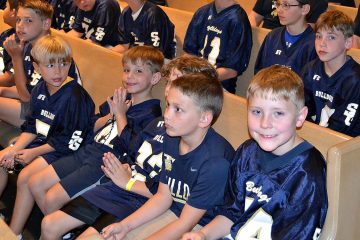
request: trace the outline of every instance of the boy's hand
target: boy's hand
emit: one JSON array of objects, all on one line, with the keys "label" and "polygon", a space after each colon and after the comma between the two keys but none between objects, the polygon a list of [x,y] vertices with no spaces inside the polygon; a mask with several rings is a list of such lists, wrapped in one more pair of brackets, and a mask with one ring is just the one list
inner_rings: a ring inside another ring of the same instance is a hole
[{"label": "boy's hand", "polygon": [[23,163],[27,165],[28,164],[37,157],[36,153],[34,153],[33,149],[25,149],[17,151],[17,153],[16,153],[19,160]]},{"label": "boy's hand", "polygon": [[113,96],[113,98],[108,97],[107,101],[109,105],[110,109],[110,111],[115,117],[121,115],[119,116],[124,116],[131,105],[131,101],[127,100],[126,99],[127,93],[126,89],[122,88],[118,88],[120,89],[115,89]]},{"label": "boy's hand", "polygon": [[14,161],[15,151],[10,147],[8,147],[0,151],[0,166],[3,167],[8,168],[12,168]]},{"label": "boy's hand", "polygon": [[12,58],[18,57],[22,57],[23,53],[24,46],[24,42],[22,41],[17,41],[16,38],[15,34],[13,34],[7,38],[4,42],[4,44],[3,44],[6,50],[11,57]]},{"label": "boy's hand", "polygon": [[206,240],[205,234],[200,231],[197,232],[192,232],[186,233],[182,236],[181,240]]},{"label": "boy's hand", "polygon": [[103,161],[104,165],[101,166],[102,169],[106,176],[110,178],[116,185],[124,189],[125,189],[127,183],[131,177],[131,170],[129,165],[127,164],[121,164],[121,163],[112,153],[108,152],[109,153],[105,153],[103,157]]},{"label": "boy's hand", "polygon": [[101,234],[104,239],[109,239],[120,240],[124,238],[129,231],[129,228],[122,222],[117,222],[119,223],[115,223],[108,226],[103,229],[100,234]]}]

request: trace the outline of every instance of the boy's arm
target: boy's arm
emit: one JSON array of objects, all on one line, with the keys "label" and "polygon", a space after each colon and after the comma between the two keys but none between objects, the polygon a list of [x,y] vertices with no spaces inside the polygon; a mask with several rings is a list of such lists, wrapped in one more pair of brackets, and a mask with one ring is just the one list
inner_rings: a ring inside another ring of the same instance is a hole
[{"label": "boy's arm", "polygon": [[164,239],[162,240],[178,239],[182,236],[184,232],[191,231],[191,230],[198,222],[205,213],[207,211],[203,209],[198,209],[191,206],[187,204],[186,203],[181,213],[180,217],[176,220],[167,225],[163,228],[157,232],[147,238],[147,240],[155,240]]},{"label": "boy's arm", "polygon": [[108,238],[112,236],[116,236],[120,239],[125,236],[127,233],[145,223],[155,218],[163,213],[170,208],[172,203],[172,199],[170,191],[167,185],[163,183],[160,183],[157,193],[145,203],[142,207],[119,223],[112,224],[104,228],[102,232],[104,238]]},{"label": "boy's arm", "polygon": [[264,18],[265,17],[259,14],[253,10],[252,10],[249,15],[249,19],[251,26],[256,27],[256,26],[260,26],[260,25],[262,22]]},{"label": "boy's arm", "polygon": [[220,67],[221,68],[217,68],[216,70],[218,74],[219,78],[220,81],[228,79],[237,77],[237,71],[235,70],[230,68]]},{"label": "boy's arm", "polygon": [[28,164],[32,161],[37,157],[42,155],[45,154],[55,151],[55,149],[48,144],[44,144],[38,147],[28,149],[24,149],[17,152],[19,158],[23,163]]},{"label": "boy's arm", "polygon": [[190,232],[183,235],[182,240],[211,240],[220,239],[225,236],[229,234],[231,226],[234,225],[232,221],[226,217],[221,215],[218,215],[217,217],[213,219],[210,223],[197,232]]},{"label": "boy's arm", "polygon": [[24,47],[24,42],[20,41],[18,44],[15,38],[15,34],[13,34],[5,40],[4,45],[5,48],[9,55],[11,56],[14,70],[15,74],[15,83],[19,96],[20,100],[24,102],[29,102],[30,100],[30,94],[27,89],[26,84],[27,84],[27,80],[24,69],[23,55]]},{"label": "boy's arm", "polygon": [[97,131],[106,124],[107,121],[111,118],[111,114],[109,112],[108,114],[104,116],[97,119],[94,125],[94,130],[92,131],[96,132]]}]

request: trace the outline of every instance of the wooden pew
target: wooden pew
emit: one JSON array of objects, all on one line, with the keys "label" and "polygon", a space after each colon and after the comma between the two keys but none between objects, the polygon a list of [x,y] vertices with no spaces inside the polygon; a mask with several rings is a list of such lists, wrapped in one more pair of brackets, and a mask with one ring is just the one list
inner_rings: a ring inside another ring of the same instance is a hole
[{"label": "wooden pew", "polygon": [[355,18],[357,14],[357,8],[350,7],[338,5],[330,4],[328,6],[329,11],[330,10],[338,10],[343,12],[349,16],[353,20],[355,20]]}]

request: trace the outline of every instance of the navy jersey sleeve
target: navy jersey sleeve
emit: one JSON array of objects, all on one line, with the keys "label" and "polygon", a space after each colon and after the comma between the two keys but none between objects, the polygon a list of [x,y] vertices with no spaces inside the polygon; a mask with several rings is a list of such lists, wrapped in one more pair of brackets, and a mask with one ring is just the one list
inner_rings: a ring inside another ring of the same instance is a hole
[{"label": "navy jersey sleeve", "polygon": [[238,14],[238,21],[234,21],[230,24],[228,29],[230,37],[228,42],[224,44],[226,44],[226,54],[225,61],[217,64],[217,67],[222,67],[229,68],[233,69],[237,71],[238,75],[241,75],[246,69],[249,63],[250,58],[251,54],[252,44],[252,33],[250,23],[247,15],[245,11],[241,9],[237,12]]},{"label": "navy jersey sleeve", "polygon": [[48,144],[53,147],[57,151],[65,153],[70,152],[77,150],[84,141],[91,133],[93,128],[92,121],[95,109],[95,106],[91,98],[85,90],[81,86],[77,85],[71,89],[72,93],[64,109],[63,118],[63,122],[54,128],[54,133],[50,136],[48,140]]},{"label": "navy jersey sleeve", "polygon": [[94,42],[95,42],[102,45],[105,45],[101,43],[106,42],[104,43],[110,42],[110,39],[114,36],[114,32],[117,32],[117,21],[120,15],[120,7],[116,1],[107,1],[103,4],[100,4],[97,13],[98,13],[93,22],[93,28],[94,30],[89,38]]},{"label": "navy jersey sleeve", "polygon": [[[175,53],[176,43],[174,40],[175,36],[174,28],[174,24],[169,20],[165,12],[159,7],[151,8],[154,11],[149,12],[147,22],[146,20],[147,25],[146,29],[147,33],[143,34],[148,38],[145,38],[144,44],[146,45],[153,46],[160,49],[164,53],[171,52],[170,58],[175,57]],[[169,49],[169,45],[170,47],[172,49]]]},{"label": "navy jersey sleeve", "polygon": [[78,8],[77,7],[75,14],[75,18],[73,28],[74,30],[80,33],[84,33],[85,32],[81,25],[82,23],[82,10]]},{"label": "navy jersey sleeve", "polygon": [[313,67],[314,61],[312,61],[305,65],[301,72],[300,76],[303,81],[304,86],[304,90],[305,104],[308,108],[307,120],[312,121],[312,122],[314,121],[310,118],[315,115],[316,115],[316,106],[313,94],[312,87],[312,75],[310,69]]}]

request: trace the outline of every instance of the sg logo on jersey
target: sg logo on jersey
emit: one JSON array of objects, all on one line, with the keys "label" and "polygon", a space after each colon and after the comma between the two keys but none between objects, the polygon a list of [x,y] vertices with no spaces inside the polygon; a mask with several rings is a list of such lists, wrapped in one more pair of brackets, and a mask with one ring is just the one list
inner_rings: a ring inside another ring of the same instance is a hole
[{"label": "sg logo on jersey", "polygon": [[346,117],[345,122],[344,120],[345,125],[350,126],[351,123],[355,115],[358,108],[358,104],[353,103],[349,103],[351,104],[348,104],[347,108],[344,112],[344,114]]},{"label": "sg logo on jersey", "polygon": [[77,130],[77,131],[74,132],[69,142],[69,149],[74,150],[72,151],[76,151],[80,146],[83,140],[83,138],[81,138],[82,131]]}]

